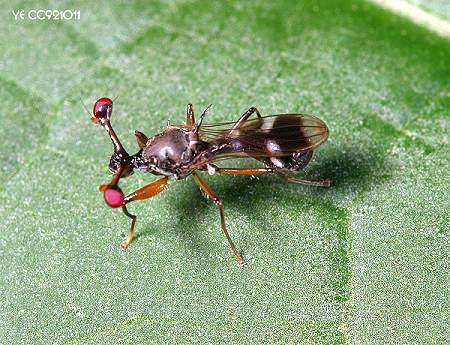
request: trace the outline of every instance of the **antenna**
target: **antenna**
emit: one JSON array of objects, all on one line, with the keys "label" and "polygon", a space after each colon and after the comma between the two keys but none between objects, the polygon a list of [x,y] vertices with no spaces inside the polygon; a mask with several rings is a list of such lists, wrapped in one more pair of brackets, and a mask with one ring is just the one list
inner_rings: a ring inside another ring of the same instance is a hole
[{"label": "antenna", "polygon": [[83,107],[86,111],[89,115],[90,113],[90,112],[83,101],[83,100],[80,94],[78,96],[82,105],[83,105]]}]

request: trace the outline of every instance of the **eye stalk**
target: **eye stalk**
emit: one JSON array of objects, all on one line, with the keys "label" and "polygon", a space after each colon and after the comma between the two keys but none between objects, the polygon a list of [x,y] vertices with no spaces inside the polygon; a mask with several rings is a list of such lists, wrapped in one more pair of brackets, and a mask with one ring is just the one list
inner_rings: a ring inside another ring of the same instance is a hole
[{"label": "eye stalk", "polygon": [[119,169],[121,172],[121,177],[126,177],[132,174],[133,170],[133,166],[131,164],[131,158],[119,140],[113,129],[110,121],[113,107],[113,101],[108,98],[100,98],[95,103],[93,109],[93,116],[90,120],[96,124],[100,124],[107,132],[112,142],[114,151],[111,158],[109,167],[111,172],[115,174]]}]

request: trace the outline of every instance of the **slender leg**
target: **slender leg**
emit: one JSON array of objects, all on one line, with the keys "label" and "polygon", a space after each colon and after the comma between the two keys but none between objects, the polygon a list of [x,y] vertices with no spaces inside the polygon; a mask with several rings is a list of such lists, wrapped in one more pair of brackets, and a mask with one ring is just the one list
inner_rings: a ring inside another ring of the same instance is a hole
[{"label": "slender leg", "polygon": [[201,114],[199,122],[195,125],[195,127],[193,131],[193,133],[198,135],[200,127],[201,127],[202,123],[207,112],[211,107],[212,105],[211,103]]},{"label": "slender leg", "polygon": [[238,251],[229,234],[226,228],[224,209],[221,201],[214,192],[197,173],[193,172],[192,174],[200,188],[211,198],[219,209],[221,222],[221,226],[225,236],[233,252],[237,259],[239,267],[242,267],[246,264],[242,256]]},{"label": "slender leg", "polygon": [[121,243],[121,247],[124,251],[129,245],[133,239],[136,221],[137,219],[136,215],[130,214],[127,209],[126,206],[129,202],[134,201],[148,199],[158,194],[163,191],[168,182],[168,178],[164,177],[149,184],[131,193],[125,197],[124,202],[122,206],[122,210],[125,215],[132,219],[132,221],[130,229],[126,239]]},{"label": "slender leg", "polygon": [[[210,164],[207,171],[211,171],[211,173],[231,174],[238,175],[252,175],[263,174],[278,173],[277,169],[271,168],[219,168],[214,165]],[[301,184],[311,186],[328,187],[332,184],[330,180],[307,180],[295,178],[290,176],[286,176],[286,180],[291,183]]]},{"label": "slender leg", "polygon": [[122,242],[121,243],[120,247],[122,248],[120,249],[126,250],[128,246],[132,241],[134,236],[135,226],[137,218],[137,216],[129,213],[127,209],[125,203],[122,207],[122,210],[125,215],[132,219],[132,221],[130,229],[127,236],[127,239]]},{"label": "slender leg", "polygon": [[214,166],[212,166],[212,172],[217,173],[225,174],[242,175],[249,175],[266,174],[275,173],[276,171],[275,169],[271,168],[221,168]]},{"label": "slender leg", "polygon": [[189,103],[186,110],[186,118],[187,116],[186,122],[186,126],[190,128],[194,128],[195,126],[195,119],[194,115],[193,106],[191,103]]},{"label": "slender leg", "polygon": [[309,180],[299,179],[292,177],[286,177],[288,182],[292,183],[305,185],[310,186],[328,187],[331,185],[331,181],[327,179],[325,180]]},{"label": "slender leg", "polygon": [[247,110],[233,126],[229,132],[228,135],[230,135],[236,130],[240,127],[241,127],[244,122],[254,113],[256,112],[257,115],[260,119],[261,117],[261,116],[259,112],[256,107],[252,107]]}]

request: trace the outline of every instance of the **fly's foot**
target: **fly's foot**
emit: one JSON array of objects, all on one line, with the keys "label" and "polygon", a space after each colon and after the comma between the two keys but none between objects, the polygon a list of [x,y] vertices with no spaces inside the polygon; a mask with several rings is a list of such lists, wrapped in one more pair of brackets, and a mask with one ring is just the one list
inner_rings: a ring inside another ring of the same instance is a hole
[{"label": "fly's foot", "polygon": [[128,247],[130,243],[130,242],[131,241],[125,240],[121,242],[120,246],[121,250],[125,251]]},{"label": "fly's foot", "polygon": [[240,268],[244,267],[246,263],[244,259],[240,253],[239,254],[237,257],[238,265]]}]

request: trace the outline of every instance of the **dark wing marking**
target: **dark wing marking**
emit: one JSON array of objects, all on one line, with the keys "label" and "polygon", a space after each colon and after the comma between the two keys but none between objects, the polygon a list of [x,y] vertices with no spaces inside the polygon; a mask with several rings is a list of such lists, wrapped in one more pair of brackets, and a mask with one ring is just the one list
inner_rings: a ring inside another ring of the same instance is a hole
[{"label": "dark wing marking", "polygon": [[231,122],[207,125],[203,125],[200,131],[200,135],[201,139],[209,142],[211,146],[207,155],[202,159],[195,163],[196,166],[215,161],[228,158],[251,156],[252,157],[281,157],[290,155],[299,152],[305,152],[314,149],[327,140],[329,132],[325,123],[318,118],[310,115],[296,114],[279,114],[248,120],[238,129],[231,131],[235,122]]}]

